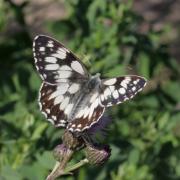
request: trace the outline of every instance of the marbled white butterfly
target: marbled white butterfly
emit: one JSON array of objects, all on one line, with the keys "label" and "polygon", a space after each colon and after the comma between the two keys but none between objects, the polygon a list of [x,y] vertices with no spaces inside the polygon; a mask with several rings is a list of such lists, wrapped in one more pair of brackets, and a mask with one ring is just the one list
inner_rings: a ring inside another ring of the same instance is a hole
[{"label": "marbled white butterfly", "polygon": [[43,81],[39,95],[39,103],[42,113],[46,116],[47,120],[54,124],[57,127],[65,127],[72,132],[81,132],[89,128],[98,121],[103,114],[106,107],[121,103],[134,97],[145,86],[146,82],[145,78],[139,76],[133,75],[104,79],[100,79],[99,73],[94,76],[90,75],[80,60],[69,50],[56,40],[50,37],[41,35],[35,37],[33,45],[33,50],[36,67]]}]

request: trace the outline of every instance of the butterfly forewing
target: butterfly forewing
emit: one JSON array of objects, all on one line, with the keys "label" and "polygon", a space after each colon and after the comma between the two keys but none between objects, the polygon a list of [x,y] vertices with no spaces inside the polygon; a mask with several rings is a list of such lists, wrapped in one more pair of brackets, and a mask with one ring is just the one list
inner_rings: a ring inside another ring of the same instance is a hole
[{"label": "butterfly forewing", "polygon": [[36,67],[42,79],[46,82],[50,84],[57,84],[61,82],[64,82],[75,81],[78,79],[88,79],[89,75],[85,67],[84,66],[76,56],[70,51],[57,41],[47,36],[41,35],[36,37],[35,37],[33,45],[33,51],[35,62]]},{"label": "butterfly forewing", "polygon": [[141,91],[146,84],[146,82],[145,78],[139,76],[133,75],[129,75],[131,76],[124,76],[115,78],[107,79],[102,80],[102,87],[103,89],[100,95],[100,97],[102,105],[106,106],[110,106],[118,104],[123,102],[132,98],[140,91]]}]

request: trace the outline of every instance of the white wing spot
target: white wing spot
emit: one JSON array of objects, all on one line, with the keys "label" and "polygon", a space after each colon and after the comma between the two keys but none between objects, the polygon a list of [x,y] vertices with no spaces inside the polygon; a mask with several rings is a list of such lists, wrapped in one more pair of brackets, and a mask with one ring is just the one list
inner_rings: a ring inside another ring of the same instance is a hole
[{"label": "white wing spot", "polygon": [[128,81],[124,80],[121,82],[121,86],[125,88],[126,90],[127,88],[127,82]]},{"label": "white wing spot", "polygon": [[82,116],[84,113],[84,109],[80,110],[78,114],[77,113],[76,118],[78,118],[82,117]]},{"label": "white wing spot", "polygon": [[104,97],[106,100],[108,96],[111,95],[111,92],[109,88],[106,88],[105,92],[104,90]]},{"label": "white wing spot", "polygon": [[66,49],[62,47],[63,48],[58,48],[58,52],[61,51],[62,53],[66,53],[67,50]]},{"label": "white wing spot", "polygon": [[60,95],[56,97],[54,101],[54,105],[56,105],[62,102],[63,98],[64,99],[62,95]]},{"label": "white wing spot", "polygon": [[52,119],[56,121],[57,119],[57,117],[56,116],[52,116]]},{"label": "white wing spot", "polygon": [[93,104],[92,106],[94,106],[94,109],[98,106],[99,102],[99,101],[98,97]]},{"label": "white wing spot", "polygon": [[64,49],[60,48],[56,51],[57,52],[51,55],[60,59],[65,59],[66,57],[66,51]]},{"label": "white wing spot", "polygon": [[60,120],[60,122],[64,124],[65,123],[67,122],[64,120]]},{"label": "white wing spot", "polygon": [[64,65],[60,67],[59,70],[66,71],[72,71],[72,70],[69,66],[65,65]]},{"label": "white wing spot", "polygon": [[66,52],[71,52],[69,50],[64,47],[60,47],[62,48],[58,48],[59,51]]},{"label": "white wing spot", "polygon": [[59,123],[55,126],[58,127],[65,127],[65,124],[61,123]]},{"label": "white wing spot", "polygon": [[73,61],[71,64],[72,69],[73,69],[77,72],[81,74],[84,74],[84,71],[81,64],[77,61]]},{"label": "white wing spot", "polygon": [[57,77],[56,82],[61,83],[67,83],[68,81],[68,79],[57,79],[59,78],[59,74],[58,76],[57,74],[56,79]]},{"label": "white wing spot", "polygon": [[47,75],[46,74],[42,74],[42,75],[44,78],[45,80],[47,77]]},{"label": "white wing spot", "polygon": [[72,75],[71,71],[58,71],[59,77],[60,78],[68,78]]},{"label": "white wing spot", "polygon": [[84,115],[83,118],[87,117],[90,111],[90,108],[88,107],[86,107],[84,111]]},{"label": "white wing spot", "polygon": [[116,89],[113,93],[113,96],[116,100],[119,96],[118,91]]},{"label": "white wing spot", "polygon": [[35,57],[34,58],[36,64],[38,60],[36,57]]},{"label": "white wing spot", "polygon": [[126,92],[127,91],[123,88],[120,88],[119,91],[120,94],[125,94]]},{"label": "white wing spot", "polygon": [[69,128],[69,131],[73,132],[73,128]]},{"label": "white wing spot", "polygon": [[114,78],[104,81],[104,84],[107,85],[111,85],[115,84],[117,80],[115,79],[117,78]]},{"label": "white wing spot", "polygon": [[98,95],[98,93],[94,93],[90,100],[90,104],[91,102],[92,104]]},{"label": "white wing spot", "polygon": [[45,69],[48,70],[56,70],[60,67],[59,66],[58,64],[49,64],[45,66]]},{"label": "white wing spot", "polygon": [[47,57],[46,56],[45,61],[51,63],[56,63],[57,61],[58,60],[54,57]]},{"label": "white wing spot", "polygon": [[125,96],[124,101],[128,100],[130,99],[126,97]]},{"label": "white wing spot", "polygon": [[77,127],[77,128],[81,128],[82,126],[80,123]]},{"label": "white wing spot", "polygon": [[115,86],[109,86],[110,91],[113,92],[115,90]]},{"label": "white wing spot", "polygon": [[70,94],[72,94],[76,93],[79,89],[80,85],[76,83],[73,83],[68,90]]},{"label": "white wing spot", "polygon": [[52,99],[60,95],[59,91],[55,90],[57,91],[55,91],[49,96],[48,100]]},{"label": "white wing spot", "polygon": [[45,111],[49,114],[50,113],[50,109],[46,109]]},{"label": "white wing spot", "polygon": [[76,131],[80,132],[81,131],[78,127],[76,130]]},{"label": "white wing spot", "polygon": [[53,41],[48,41],[47,47],[54,47]]},{"label": "white wing spot", "polygon": [[132,91],[135,91],[136,89],[135,85],[132,89]]},{"label": "white wing spot", "polygon": [[73,104],[69,104],[66,108],[65,110],[65,114],[67,114],[68,115],[71,111],[73,107]]},{"label": "white wing spot", "polygon": [[67,83],[64,83],[60,84],[57,88],[57,92],[58,90],[59,94],[64,94],[66,91],[67,93],[67,91],[69,87],[69,85]]},{"label": "white wing spot", "polygon": [[125,79],[128,83],[129,81],[130,83],[131,79],[130,77],[126,77]]},{"label": "white wing spot", "polygon": [[67,105],[68,105],[69,101],[69,97],[66,97],[62,102],[60,106],[60,109],[64,110]]},{"label": "white wing spot", "polygon": [[88,118],[91,119],[91,117],[94,111],[94,105],[92,103],[90,110]]},{"label": "white wing spot", "polygon": [[102,102],[103,100],[104,102],[104,95],[102,95],[100,97]]},{"label": "white wing spot", "polygon": [[45,51],[45,47],[41,47],[40,46],[39,51]]}]

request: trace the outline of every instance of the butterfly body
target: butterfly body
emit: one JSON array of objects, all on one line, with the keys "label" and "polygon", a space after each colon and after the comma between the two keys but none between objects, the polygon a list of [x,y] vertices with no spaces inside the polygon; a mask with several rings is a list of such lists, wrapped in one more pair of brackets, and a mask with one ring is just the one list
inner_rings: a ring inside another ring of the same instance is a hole
[{"label": "butterfly body", "polygon": [[91,76],[82,63],[73,53],[56,40],[47,36],[41,35],[34,39],[33,49],[36,68],[40,75],[43,81],[40,91],[39,100],[40,109],[47,119],[49,121],[57,127],[66,127],[70,131],[74,133],[80,133],[90,128],[93,124],[97,123],[103,114],[106,107],[116,105],[132,98],[145,86],[146,82],[145,78],[134,75],[123,76],[106,79],[101,79],[99,73],[93,76]]},{"label": "butterfly body", "polygon": [[69,117],[68,121],[72,121],[75,117],[75,114],[77,114],[90,102],[91,98],[93,95],[94,94],[100,94],[100,86],[101,80],[100,82],[99,74],[98,74],[94,76],[93,76],[86,82],[82,88],[80,93],[74,96],[78,96],[73,98],[75,99],[71,100],[76,103],[73,106],[73,108]]}]

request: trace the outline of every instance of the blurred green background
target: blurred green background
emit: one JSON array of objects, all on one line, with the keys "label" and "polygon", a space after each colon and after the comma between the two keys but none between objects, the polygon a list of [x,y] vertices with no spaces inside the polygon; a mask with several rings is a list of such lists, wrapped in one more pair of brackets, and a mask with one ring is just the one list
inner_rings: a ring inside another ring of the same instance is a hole
[{"label": "blurred green background", "polygon": [[[62,42],[78,56],[88,67],[91,73],[101,72],[103,76],[110,77],[127,74],[137,74],[148,78],[148,84],[144,91],[132,100],[118,106],[108,109],[107,113],[112,122],[108,128],[108,134],[104,142],[112,147],[112,154],[108,162],[100,167],[86,166],[77,171],[73,177],[63,178],[70,180],[88,180],[93,179],[102,180],[106,179],[119,180],[151,180],[155,179],[172,180],[180,180],[180,63],[169,54],[169,46],[168,39],[174,32],[171,26],[167,25],[159,29],[147,23],[144,17],[133,10],[133,1],[107,0],[72,0],[64,1],[60,0],[38,1],[9,0],[5,1],[0,0],[0,7],[0,180],[43,180],[53,167],[55,162],[52,155],[52,150],[56,145],[61,143],[61,137],[63,130],[54,128],[40,113],[37,102],[38,92],[41,81],[35,69],[32,51],[32,41],[34,36],[41,33],[52,36]],[[74,163],[81,159],[84,154],[77,154],[73,160]]]}]

